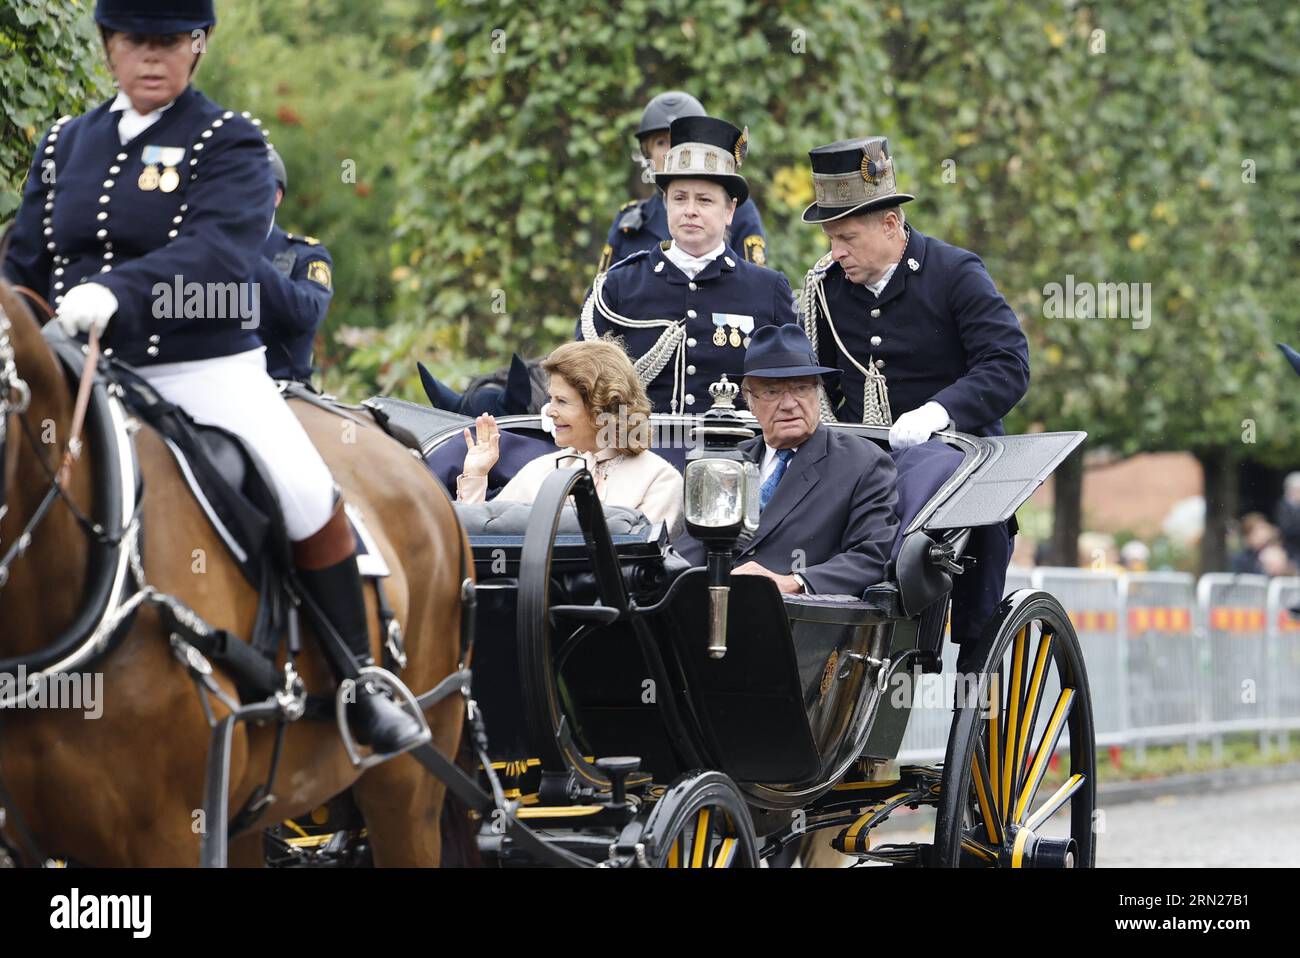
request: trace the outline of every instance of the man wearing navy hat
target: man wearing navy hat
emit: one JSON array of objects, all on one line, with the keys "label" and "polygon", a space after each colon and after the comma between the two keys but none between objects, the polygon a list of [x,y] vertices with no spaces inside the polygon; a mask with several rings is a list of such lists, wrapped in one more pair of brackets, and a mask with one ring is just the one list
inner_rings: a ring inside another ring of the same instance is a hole
[{"label": "man wearing navy hat", "polygon": [[[823,381],[834,382],[840,371],[819,364],[803,331],[795,323],[758,329],[745,355],[742,391],[764,434],[737,447],[760,466],[760,523],[751,540],[740,543],[733,573],[771,577],[783,593],[810,593],[861,596],[868,587],[882,580],[899,526],[896,514],[896,469],[890,457],[870,441],[851,434],[821,427],[820,405]],[[704,547],[691,537],[681,537],[674,547],[694,565],[704,562]]]},{"label": "man wearing navy hat", "polygon": [[[1004,434],[1001,419],[1025,394],[1029,381],[1028,344],[1015,315],[975,254],[927,236],[907,226],[901,205],[915,198],[897,190],[893,160],[885,137],[872,137],[834,143],[810,151],[815,200],[803,213],[803,222],[821,225],[832,247],[808,272],[800,300],[803,325],[821,361],[843,372],[839,389],[831,391],[826,412],[842,420],[890,426],[890,445],[901,450],[928,440],[934,432],[948,428],[980,436]],[[975,566],[956,578],[953,591],[953,639],[963,646],[958,666],[964,670],[978,665],[984,651],[977,639],[1003,592],[1014,525],[975,530],[967,551]]]},{"label": "man wearing navy hat", "polygon": [[[632,253],[648,249],[670,239],[663,195],[657,188],[648,199],[632,200],[622,206],[611,225],[598,268],[602,272]],[[640,145],[641,161],[647,183],[653,174],[663,171],[664,159],[671,145],[670,126],[678,117],[704,117],[706,112],[698,99],[683,91],[671,91],[655,95],[646,106],[636,133]],[[737,208],[733,222],[727,229],[727,241],[747,260],[761,266],[767,263],[766,239],[760,214],[751,200]]]},{"label": "man wearing navy hat", "polygon": [[725,232],[737,209],[748,201],[748,184],[738,172],[745,158],[748,136],[728,122],[707,116],[675,119],[671,127],[671,147],[655,180],[664,191],[671,241],[633,254],[597,276],[581,312],[576,333],[578,339],[596,339],[610,332],[622,337],[657,412],[701,413],[708,401],[708,387],[724,373],[734,371],[751,336],[763,326],[794,322],[793,297],[784,275],[746,261],[725,243]]},{"label": "man wearing navy hat", "polygon": [[[309,384],[313,373],[312,356],[313,341],[327,314],[332,297],[332,260],[326,248],[315,238],[288,233],[274,221],[263,247],[255,279],[259,285],[261,313],[258,333],[266,347],[267,372],[276,380],[295,380]],[[276,183],[275,204],[277,210],[287,192],[287,174],[282,158],[272,147],[268,155]]]}]

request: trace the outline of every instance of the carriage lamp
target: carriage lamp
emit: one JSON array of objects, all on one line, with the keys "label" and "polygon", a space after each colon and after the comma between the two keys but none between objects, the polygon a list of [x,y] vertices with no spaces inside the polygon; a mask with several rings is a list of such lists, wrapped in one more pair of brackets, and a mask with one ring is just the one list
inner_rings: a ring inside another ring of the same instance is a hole
[{"label": "carriage lamp", "polygon": [[721,659],[726,653],[727,613],[733,550],[738,541],[753,534],[759,526],[759,466],[738,450],[739,443],[752,438],[753,432],[736,413],[735,402],[740,390],[724,376],[709,388],[713,403],[694,430],[695,447],[688,453],[684,476],[684,516],[687,532],[704,545],[707,555],[709,602],[709,656]]}]

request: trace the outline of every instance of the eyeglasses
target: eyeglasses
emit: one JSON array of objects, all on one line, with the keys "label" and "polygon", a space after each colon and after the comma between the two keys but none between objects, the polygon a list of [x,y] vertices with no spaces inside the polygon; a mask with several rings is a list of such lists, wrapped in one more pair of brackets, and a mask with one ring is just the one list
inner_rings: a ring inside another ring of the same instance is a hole
[{"label": "eyeglasses", "polygon": [[767,402],[775,402],[787,392],[797,400],[805,400],[814,394],[817,388],[817,383],[802,382],[778,386],[766,385],[757,388],[747,387],[746,392],[751,399],[757,399]]}]

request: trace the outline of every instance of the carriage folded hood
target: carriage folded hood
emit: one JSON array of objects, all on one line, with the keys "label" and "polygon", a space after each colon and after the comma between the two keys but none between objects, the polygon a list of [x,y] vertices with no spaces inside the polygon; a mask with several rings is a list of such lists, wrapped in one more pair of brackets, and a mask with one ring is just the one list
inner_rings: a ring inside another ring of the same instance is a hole
[{"label": "carriage folded hood", "polygon": [[977,440],[982,451],[972,473],[966,477],[922,519],[922,526],[927,532],[987,526],[1007,521],[1072,451],[1085,440],[1086,431],[1041,433],[981,438]]}]

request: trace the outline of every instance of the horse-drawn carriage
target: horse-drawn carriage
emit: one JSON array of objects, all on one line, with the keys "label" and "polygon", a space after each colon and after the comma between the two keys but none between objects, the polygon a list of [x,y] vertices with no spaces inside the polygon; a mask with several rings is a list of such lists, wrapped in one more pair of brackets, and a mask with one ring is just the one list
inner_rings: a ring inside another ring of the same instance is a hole
[{"label": "horse-drawn carriage", "polygon": [[[663,527],[625,509],[603,509],[585,469],[557,469],[532,505],[458,506],[473,549],[478,584],[472,690],[486,724],[488,755],[478,771],[495,804],[478,803],[479,849],[489,863],[694,867],[753,866],[811,832],[833,828],[832,847],[866,861],[938,866],[1087,867],[1094,860],[1095,744],[1083,653],[1066,612],[1051,595],[1026,589],[1005,598],[987,628],[990,652],[976,684],[957,688],[944,762],[938,766],[896,765],[920,675],[940,671],[951,584],[972,528],[1005,522],[1084,436],[1077,432],[988,438],[942,433],[958,464],[901,524],[888,579],[857,596],[782,595],[766,577],[729,576],[727,568],[692,568],[669,547]],[[734,445],[756,432],[756,422],[723,401],[702,417],[654,416],[654,435],[677,440],[656,450],[685,467],[685,519],[719,553],[756,524],[756,484],[745,473]],[[378,413],[438,470],[452,475],[464,450],[461,419],[378,399]],[[871,846],[871,831],[899,808],[935,807],[933,842]],[[552,449],[537,416],[500,419],[507,440]],[[888,429],[835,423],[824,428],[849,430],[888,449]]]},{"label": "horse-drawn carriage", "polygon": [[[684,466],[686,526],[709,547],[707,568],[690,568],[642,516],[603,509],[586,469],[557,469],[531,505],[461,507],[477,582],[446,500],[429,504],[428,475],[387,439],[346,409],[369,458],[403,479],[409,529],[437,533],[421,560],[431,601],[408,619],[406,683],[429,689],[415,697],[393,678],[409,709],[441,716],[411,757],[440,780],[476,815],[478,850],[493,864],[752,866],[812,831],[835,829],[834,846],[861,859],[902,864],[1043,866],[1092,865],[1096,751],[1082,650],[1067,615],[1051,595],[1025,590],[1004,599],[986,629],[990,651],[975,688],[959,692],[942,765],[895,767],[920,674],[939,671],[951,586],[972,528],[1005,522],[1083,437],[1078,432],[990,438],[940,434],[959,462],[903,516],[887,579],[854,596],[781,596],[768,578],[730,575],[730,545],[757,527],[757,476],[735,449],[756,423],[721,402],[702,417],[654,416],[659,452]],[[165,536],[183,522],[224,563],[211,517],[190,500],[162,441],[134,446],[120,382],[90,355],[82,373],[91,451],[65,482],[34,438],[31,424],[48,416],[75,438],[77,418],[51,339],[71,372],[86,350],[40,327],[0,282],[0,447],[7,455],[17,534],[0,557],[0,573],[19,572],[6,595],[33,629],[8,629],[0,674],[27,669],[24,697],[38,680],[102,662],[106,687],[133,705],[109,722],[68,724],[57,715],[21,715],[0,799],[28,863],[45,860],[35,836],[85,862],[181,862],[192,850],[192,793],[159,772],[130,780],[172,807],[127,849],[98,847],[95,838],[112,835],[125,801],[104,809],[80,846],[58,807],[32,798],[39,783],[116,768],[92,743],[150,729],[169,729],[188,784],[203,781],[202,860],[222,865],[232,829],[256,840],[279,763],[294,769],[303,791],[284,807],[304,809],[351,783],[362,811],[394,819],[369,822],[377,853],[424,862],[438,846],[421,809],[439,805],[419,767],[348,749],[349,770],[337,746],[348,682],[338,689],[333,713],[306,693],[289,660],[251,660],[244,643],[202,621],[261,622],[258,596],[229,565],[229,590],[198,594],[173,557],[191,557],[191,539]],[[373,400],[374,418],[445,478],[463,456],[463,419],[393,400]],[[67,625],[51,644],[38,597],[12,587],[64,567],[88,569],[85,585],[62,596]],[[871,830],[902,806],[937,808],[933,842],[870,847]],[[538,417],[509,417],[499,422],[512,441],[552,450]],[[460,732],[455,697],[468,703],[468,742],[478,767],[467,773],[448,754]],[[135,502],[142,474],[177,494]],[[244,685],[219,684],[209,657],[226,669],[243,664]],[[879,444],[888,445],[886,429],[831,423]],[[322,436],[338,428],[338,409],[311,413]],[[321,689],[322,662],[303,653],[304,675]],[[473,640],[473,671],[445,667]],[[141,516],[154,532],[154,556],[140,554]],[[42,753],[42,743],[70,737],[80,746]],[[211,731],[206,776],[195,744]],[[5,443],[7,426],[17,421],[25,443]],[[225,596],[242,596],[236,620]],[[73,504],[94,502],[92,520]],[[288,655],[297,654],[292,613]],[[232,820],[231,795],[245,799]],[[144,681],[151,695],[129,696]]]}]

